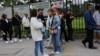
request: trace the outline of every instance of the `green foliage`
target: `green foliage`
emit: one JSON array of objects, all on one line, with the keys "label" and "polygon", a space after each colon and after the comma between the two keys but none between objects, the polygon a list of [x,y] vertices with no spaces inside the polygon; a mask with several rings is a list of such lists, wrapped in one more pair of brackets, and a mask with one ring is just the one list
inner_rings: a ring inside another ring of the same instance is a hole
[{"label": "green foliage", "polygon": [[16,0],[5,0],[4,6],[6,7],[11,6],[11,2],[13,6],[14,5],[16,4]]}]

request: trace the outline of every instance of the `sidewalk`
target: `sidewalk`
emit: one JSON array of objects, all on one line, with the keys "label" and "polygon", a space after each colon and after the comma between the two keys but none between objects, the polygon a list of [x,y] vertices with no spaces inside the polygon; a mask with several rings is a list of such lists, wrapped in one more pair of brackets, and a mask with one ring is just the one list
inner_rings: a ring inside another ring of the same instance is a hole
[{"label": "sidewalk", "polygon": [[[33,49],[34,47],[33,40],[26,40],[24,39],[22,43],[17,42],[19,43],[7,44],[4,43],[4,42],[0,40],[0,56],[34,56],[34,51],[33,53],[34,50]],[[81,44],[81,40],[77,40],[73,42],[71,42],[71,41],[63,45],[63,50],[62,54],[57,54],[54,56],[100,56],[100,44],[95,44],[96,47],[97,45],[98,49],[96,50],[91,50],[87,48],[83,48],[85,47]],[[52,50],[49,50],[45,49],[45,52],[48,54],[50,54]],[[41,56],[40,54],[39,56]]]},{"label": "sidewalk", "polygon": [[[25,40],[24,38],[23,42],[19,43],[21,42],[14,43],[10,44],[12,43],[6,44],[2,41],[0,39],[0,56],[34,56],[34,45],[33,40]],[[51,51],[53,50],[47,50],[45,47],[45,53],[47,54],[51,54]],[[63,56],[60,54],[56,54],[58,55],[54,55],[57,56]],[[40,54],[39,52],[39,56],[42,56]]]}]

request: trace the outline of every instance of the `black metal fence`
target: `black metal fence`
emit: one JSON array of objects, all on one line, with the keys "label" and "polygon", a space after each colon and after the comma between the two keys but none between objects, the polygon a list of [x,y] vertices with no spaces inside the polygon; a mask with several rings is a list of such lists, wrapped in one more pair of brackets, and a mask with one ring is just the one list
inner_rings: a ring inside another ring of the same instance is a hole
[{"label": "black metal fence", "polygon": [[89,4],[93,4],[91,5],[95,6],[95,2],[94,4],[92,0],[91,1],[89,0],[66,0],[66,9],[71,9],[73,13],[73,14],[75,17],[72,23],[72,25],[74,30],[74,34],[79,34],[77,35],[85,34],[85,26],[84,17],[84,13],[86,9],[86,5]]},{"label": "black metal fence", "polygon": [[[85,27],[84,16],[84,12],[86,9],[86,5],[90,3],[94,5],[95,5],[97,4],[93,2],[96,0],[66,0],[65,4],[64,2],[64,7],[66,7],[66,9],[71,9],[73,13],[73,14],[75,17],[72,23],[74,31],[74,33],[80,35],[80,34],[84,34],[85,32]],[[24,31],[24,29],[22,26],[22,31]],[[51,0],[50,2],[52,2]],[[22,32],[24,33],[26,32]],[[67,26],[66,27],[67,29]]]}]

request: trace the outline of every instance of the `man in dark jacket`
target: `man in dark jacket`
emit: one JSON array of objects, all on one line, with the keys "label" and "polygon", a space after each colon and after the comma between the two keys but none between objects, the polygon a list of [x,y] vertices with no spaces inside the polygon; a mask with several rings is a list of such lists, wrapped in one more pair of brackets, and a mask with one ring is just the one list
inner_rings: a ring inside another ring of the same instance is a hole
[{"label": "man in dark jacket", "polygon": [[12,41],[13,43],[12,38],[12,22],[7,19],[7,15],[5,14],[2,15],[2,20],[0,22],[1,22],[0,26],[1,24],[1,28],[3,35],[3,40],[6,42],[4,43],[8,43],[7,34],[8,32],[11,43]]},{"label": "man in dark jacket", "polygon": [[93,39],[94,35],[93,37],[94,33],[93,35],[94,31],[94,30],[96,26],[95,20],[93,19],[92,14],[93,9],[92,5],[88,4],[90,5],[87,5],[87,10],[86,10],[84,15],[85,21],[86,26],[87,36],[82,42],[85,47],[86,47],[86,43],[88,42],[89,43],[89,47],[88,45],[89,49],[97,49],[97,47],[94,47],[93,44]]},{"label": "man in dark jacket", "polygon": [[65,27],[65,22],[64,17],[64,13],[61,13],[61,42],[62,40],[62,34],[64,33],[65,40],[67,43],[68,39]]},{"label": "man in dark jacket", "polygon": [[43,9],[38,9],[38,14],[37,18],[42,20],[44,26],[46,26],[45,18],[44,17],[43,13]]},{"label": "man in dark jacket", "polygon": [[68,39],[72,41],[74,41],[73,36],[73,31],[72,22],[74,18],[74,15],[73,17],[72,13],[70,9],[68,9],[66,15],[66,23],[68,31]]},{"label": "man in dark jacket", "polygon": [[[13,25],[14,27],[15,37],[17,37],[17,34],[19,38],[19,42],[22,42],[21,37],[21,23],[22,19],[18,14],[18,12],[15,12],[14,17],[12,19]],[[16,39],[14,40],[17,41]]]}]

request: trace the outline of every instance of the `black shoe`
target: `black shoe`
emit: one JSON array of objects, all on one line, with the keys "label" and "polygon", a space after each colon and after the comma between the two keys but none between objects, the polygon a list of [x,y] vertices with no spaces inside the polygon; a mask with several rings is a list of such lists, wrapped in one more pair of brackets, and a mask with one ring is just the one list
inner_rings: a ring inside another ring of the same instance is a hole
[{"label": "black shoe", "polygon": [[76,41],[74,39],[70,39],[70,41]]},{"label": "black shoe", "polygon": [[100,44],[100,42],[97,43]]},{"label": "black shoe", "polygon": [[83,40],[82,43],[84,46],[85,47],[87,47],[85,42]]},{"label": "black shoe", "polygon": [[69,40],[64,40],[67,42],[69,42]]},{"label": "black shoe", "polygon": [[97,47],[90,47],[92,48],[88,48],[91,49],[97,49]]},{"label": "black shoe", "polygon": [[100,41],[94,41],[94,43],[98,43]]}]

